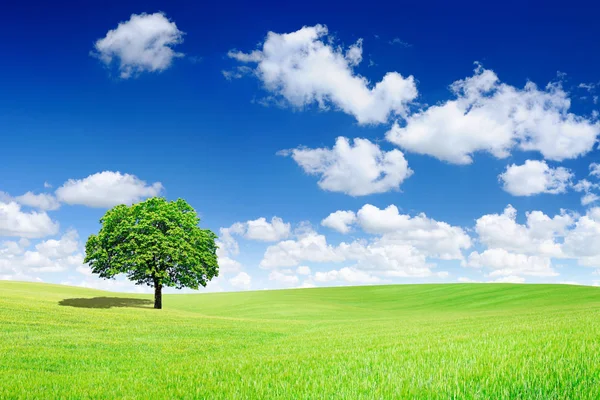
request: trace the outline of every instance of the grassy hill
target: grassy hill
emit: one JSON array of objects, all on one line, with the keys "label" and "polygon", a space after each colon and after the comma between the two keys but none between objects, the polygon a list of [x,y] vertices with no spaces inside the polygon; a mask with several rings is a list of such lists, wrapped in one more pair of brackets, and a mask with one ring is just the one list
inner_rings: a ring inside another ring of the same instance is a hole
[{"label": "grassy hill", "polygon": [[0,398],[110,398],[303,399],[480,398],[597,399],[600,392],[600,288],[559,285],[464,284],[374,286],[188,295],[165,295],[162,310],[152,310],[151,297],[35,283],[0,282]]}]

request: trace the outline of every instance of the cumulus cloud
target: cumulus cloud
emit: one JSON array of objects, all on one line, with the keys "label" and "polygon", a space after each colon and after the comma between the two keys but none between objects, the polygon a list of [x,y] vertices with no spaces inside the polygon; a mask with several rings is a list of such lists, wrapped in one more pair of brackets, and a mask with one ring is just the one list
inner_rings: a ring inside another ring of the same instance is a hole
[{"label": "cumulus cloud", "polygon": [[[561,259],[574,259],[580,266],[600,267],[600,207],[589,208],[584,216],[563,210],[552,218],[540,211],[533,211],[526,213],[526,224],[520,224],[516,222],[516,211],[510,204],[502,214],[490,214],[480,217],[476,222],[475,229],[479,237],[479,241],[488,248],[488,256],[493,255],[504,260],[505,265],[526,264],[537,265],[537,270],[546,271],[541,265],[548,265],[550,258]],[[516,271],[510,275],[520,275]],[[510,264],[507,259],[513,257]],[[476,261],[468,260],[472,265]],[[487,259],[490,264],[497,265]],[[513,252],[513,256],[506,255]]]},{"label": "cumulus cloud", "polygon": [[246,290],[250,289],[252,280],[250,275],[245,272],[241,272],[234,276],[233,278],[229,279],[229,284],[230,282],[231,286],[237,289],[241,289]]},{"label": "cumulus cloud", "polygon": [[558,274],[552,267],[551,261],[549,257],[529,256],[522,254],[516,254],[500,248],[487,249],[481,253],[473,252],[469,255],[466,266],[470,267],[491,269],[489,276],[494,278],[499,277],[522,276],[531,276],[542,277],[557,276]]},{"label": "cumulus cloud", "polygon": [[117,61],[121,79],[126,79],[137,75],[142,72],[160,72],[170,67],[174,58],[183,57],[182,53],[175,52],[172,47],[182,42],[184,33],[177,28],[176,24],[169,19],[161,12],[152,14],[132,14],[129,20],[118,24],[117,28],[108,31],[105,37],[96,41],[92,54],[108,66]]},{"label": "cumulus cloud", "polygon": [[16,201],[21,204],[42,210],[55,210],[59,208],[60,204],[58,200],[52,195],[47,193],[34,194],[33,192],[29,191],[22,195],[15,198]]},{"label": "cumulus cloud", "polygon": [[59,227],[59,223],[54,221],[44,212],[38,212],[34,211],[26,212],[22,211],[20,205],[14,201],[5,202],[0,200],[0,236],[31,238],[40,238],[58,233]]},{"label": "cumulus cloud", "polygon": [[269,280],[274,281],[281,285],[290,287],[298,285],[299,281],[298,276],[290,274],[283,273],[276,270],[272,270],[268,276]]},{"label": "cumulus cloud", "polygon": [[544,161],[528,160],[522,165],[513,164],[507,167],[505,171],[499,175],[500,182],[503,182],[503,189],[507,192],[515,196],[529,196],[544,193],[552,194],[565,193],[570,185],[574,175],[567,169],[563,167],[552,168]]},{"label": "cumulus cloud", "polygon": [[307,266],[300,266],[296,269],[296,273],[299,275],[310,275],[311,273],[311,269]]},{"label": "cumulus cloud", "polygon": [[509,204],[502,214],[490,214],[484,215],[476,220],[475,230],[479,237],[479,241],[491,249],[498,248],[519,254],[534,255],[549,257],[563,257],[564,253],[557,238],[564,236],[568,229],[575,222],[576,216],[565,211],[551,218],[540,211],[533,211],[526,214],[526,224],[520,224],[516,222],[517,210]]},{"label": "cumulus cloud", "polygon": [[260,265],[263,268],[293,267],[299,265],[302,261],[313,262],[340,262],[344,260],[344,257],[340,255],[334,247],[327,243],[326,237],[313,232],[309,232],[296,239],[283,241],[267,248]]},{"label": "cumulus cloud", "polygon": [[442,221],[437,221],[429,218],[423,213],[413,216],[401,214],[395,205],[391,205],[384,209],[380,209],[367,203],[357,213],[357,222],[366,233],[383,235],[380,240],[382,244],[410,244],[428,256],[444,259],[462,259],[462,250],[471,247],[471,237],[460,227],[451,225]]},{"label": "cumulus cloud", "polygon": [[[311,229],[307,229],[293,239],[280,242],[267,248],[260,264],[260,267],[269,269],[298,266],[302,263],[343,264],[342,268],[334,270],[337,275],[344,268],[351,268],[345,272],[360,271],[381,280],[395,277],[446,277],[448,273],[444,271],[435,272],[433,259],[449,259],[463,260],[462,251],[471,247],[471,237],[461,228],[428,218],[424,213],[414,216],[400,214],[398,209],[394,205],[382,210],[367,203],[356,213],[349,211],[333,212],[322,223],[344,233],[356,225],[369,235],[376,235],[366,239],[360,239],[335,245],[328,243],[327,238]],[[318,281],[323,281],[325,275],[321,275]]]},{"label": "cumulus cloud", "polygon": [[238,261],[230,257],[226,251],[222,249],[223,245],[221,242],[218,242],[219,249],[217,249],[217,256],[219,268],[219,271],[224,273],[235,272],[239,272],[242,268],[242,264]]},{"label": "cumulus cloud", "polygon": [[574,228],[565,234],[564,243],[564,247],[565,251],[569,256],[577,259],[580,265],[595,267],[600,267],[600,207],[589,208],[587,213],[579,218],[575,224]]},{"label": "cumulus cloud", "polygon": [[338,270],[332,270],[325,272],[317,272],[314,277],[315,282],[330,282],[337,281],[354,284],[369,284],[378,283],[382,281],[381,279],[363,271],[353,268],[344,267]]},{"label": "cumulus cloud", "polygon": [[91,207],[104,208],[109,208],[121,204],[131,204],[139,201],[144,198],[156,196],[162,192],[163,188],[161,182],[156,182],[150,185],[133,175],[109,171],[105,171],[88,176],[83,179],[70,179],[57,189],[55,193],[57,198],[62,202],[73,205],[83,205]]},{"label": "cumulus cloud", "polygon": [[291,227],[289,223],[284,223],[282,219],[274,216],[269,223],[264,217],[262,217],[255,220],[250,220],[246,222],[246,227],[244,237],[251,240],[255,240],[269,242],[277,241],[285,238],[289,236]]},{"label": "cumulus cloud", "polygon": [[600,164],[596,163],[591,163],[589,166],[589,175],[598,178],[600,178]]},{"label": "cumulus cloud", "polygon": [[584,194],[581,199],[581,205],[585,206],[589,205],[599,200],[600,198],[597,194],[592,192],[592,191],[600,188],[600,184],[590,182],[586,179],[581,179],[577,184],[573,185],[573,189],[578,192],[583,192]]},{"label": "cumulus cloud", "polygon": [[83,265],[84,256],[79,250],[78,235],[76,231],[70,230],[63,235],[60,239],[52,239],[39,242],[34,249],[29,249],[30,245],[29,241],[22,239],[18,241],[7,241],[0,244],[0,279],[36,280],[40,280],[39,274],[63,272],[70,270],[74,271]]},{"label": "cumulus cloud", "polygon": [[360,196],[378,193],[382,193],[392,190],[399,190],[400,184],[413,174],[402,152],[398,150],[383,151],[375,144],[366,139],[355,138],[352,144],[346,137],[338,137],[333,148],[319,148],[313,149],[301,148],[280,152],[281,155],[290,155],[303,169],[308,174],[320,176],[318,184],[324,191],[341,192],[353,196]]},{"label": "cumulus cloud", "polygon": [[251,240],[266,242],[272,242],[284,239],[288,237],[292,226],[278,217],[273,217],[269,223],[263,216],[255,220],[251,220],[244,222],[237,222],[226,228],[220,228],[220,236],[217,242],[218,247],[217,254],[220,270],[224,272],[239,272],[242,268],[242,264],[233,258],[239,254],[239,245],[235,237],[238,236]]},{"label": "cumulus cloud", "polygon": [[228,53],[229,57],[243,63],[256,64],[254,73],[262,82],[267,90],[294,107],[303,107],[316,103],[320,108],[325,109],[331,106],[353,116],[362,124],[386,122],[391,115],[406,115],[407,106],[418,94],[413,76],[405,77],[396,72],[388,72],[379,83],[373,84],[355,72],[354,68],[362,61],[362,38],[346,50],[334,44],[334,38],[329,35],[327,27],[323,25],[306,26],[297,31],[284,34],[269,32],[260,49],[246,53],[233,50]]},{"label": "cumulus cloud", "polygon": [[404,126],[396,122],[386,136],[389,141],[411,152],[430,155],[444,161],[456,164],[471,164],[474,152],[487,152],[498,158],[506,158],[515,147],[525,151],[538,151],[547,159],[557,161],[575,158],[593,150],[600,129],[600,125],[592,119],[569,112],[571,103],[568,95],[557,82],[548,84],[545,89],[540,89],[530,81],[521,89],[501,82],[495,73],[478,65],[473,76],[453,83],[450,87],[455,99],[431,106],[407,117]]},{"label": "cumulus cloud", "polygon": [[280,242],[267,248],[260,264],[262,268],[272,269],[284,267],[293,267],[305,262],[325,264],[337,264],[344,263],[350,268],[383,278],[396,277],[418,277],[441,276],[431,270],[435,265],[428,262],[426,254],[407,242],[387,242],[378,237],[371,240],[356,240],[349,243],[343,242],[338,245],[328,243],[326,237],[313,231],[309,231],[294,239]]},{"label": "cumulus cloud", "polygon": [[347,234],[351,229],[351,225],[355,223],[356,219],[356,214],[352,211],[341,211],[341,210],[330,214],[330,215],[321,221],[321,225],[335,230],[343,234]]}]

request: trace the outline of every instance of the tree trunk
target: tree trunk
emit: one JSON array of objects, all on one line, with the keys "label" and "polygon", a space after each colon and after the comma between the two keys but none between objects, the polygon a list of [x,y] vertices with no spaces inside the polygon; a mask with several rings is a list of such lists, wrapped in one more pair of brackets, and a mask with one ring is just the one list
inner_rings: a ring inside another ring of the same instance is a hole
[{"label": "tree trunk", "polygon": [[154,284],[155,292],[154,298],[155,300],[154,305],[154,309],[162,309],[162,285],[155,280],[155,286]]}]

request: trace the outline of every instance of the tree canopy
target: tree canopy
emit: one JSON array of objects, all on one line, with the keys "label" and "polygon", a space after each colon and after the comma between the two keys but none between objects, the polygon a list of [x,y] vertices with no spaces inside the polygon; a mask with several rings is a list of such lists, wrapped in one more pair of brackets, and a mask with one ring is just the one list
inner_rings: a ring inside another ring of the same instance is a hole
[{"label": "tree canopy", "polygon": [[110,279],[119,274],[126,274],[129,279],[140,285],[147,285],[155,288],[155,308],[162,308],[162,287],[169,287],[197,289],[218,275],[216,235],[208,229],[201,229],[198,225],[200,221],[195,210],[183,199],[170,202],[159,196],[129,206],[119,205],[106,212],[99,222],[103,225],[98,234],[89,236],[86,245],[86,256],[84,261],[90,265],[92,272],[103,278]]}]

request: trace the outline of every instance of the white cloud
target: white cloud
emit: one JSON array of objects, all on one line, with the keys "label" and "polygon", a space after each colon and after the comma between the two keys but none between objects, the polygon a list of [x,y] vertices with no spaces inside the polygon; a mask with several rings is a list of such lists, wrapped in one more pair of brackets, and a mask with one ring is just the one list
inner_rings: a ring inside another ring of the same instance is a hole
[{"label": "white cloud", "polygon": [[457,280],[457,282],[462,283],[481,283],[481,281],[476,280],[466,277],[459,277]]},{"label": "white cloud", "polygon": [[45,181],[43,187],[49,189],[47,188],[52,188],[52,186],[49,182]]},{"label": "white cloud", "polygon": [[499,175],[499,179],[503,182],[503,189],[507,192],[515,196],[529,196],[542,193],[555,194],[566,192],[574,175],[567,169],[563,167],[550,168],[545,161],[530,160],[526,160],[523,165],[519,165],[513,164],[507,167],[505,171]]},{"label": "white cloud", "polygon": [[581,179],[577,184],[573,185],[573,189],[578,192],[583,192],[584,194],[581,199],[581,205],[585,206],[589,205],[599,200],[600,198],[597,194],[593,193],[592,194],[592,190],[597,190],[600,186],[599,184],[590,182],[586,179]]},{"label": "white cloud", "polygon": [[150,185],[133,175],[109,171],[105,171],[88,176],[83,179],[70,179],[57,189],[55,193],[57,198],[62,202],[73,205],[83,205],[91,207],[108,208],[121,204],[131,204],[139,201],[144,198],[156,196],[160,194],[163,189],[161,182],[156,182]]},{"label": "white cloud", "polygon": [[312,288],[316,287],[312,280],[308,279],[309,280],[305,280],[302,284],[297,287],[299,288]]},{"label": "white cloud", "polygon": [[558,161],[574,158],[587,153],[593,149],[600,129],[600,125],[592,120],[569,112],[570,102],[568,95],[559,84],[549,84],[543,91],[529,81],[522,90],[500,82],[495,73],[478,65],[473,76],[453,83],[451,89],[456,98],[430,107],[407,117],[405,126],[395,124],[386,136],[389,141],[409,151],[433,156],[441,160],[457,164],[471,164],[474,152],[485,151],[498,158],[506,158],[514,147],[527,151],[539,151],[546,159]]},{"label": "white cloud", "polygon": [[330,215],[321,221],[321,225],[335,230],[343,234],[347,234],[351,230],[351,226],[356,220],[356,214],[352,211],[341,211],[341,210],[330,214]]},{"label": "white cloud", "polygon": [[600,267],[600,208],[595,207],[588,210],[586,214],[578,219],[573,229],[567,232],[564,239],[564,247],[565,251],[569,256],[577,259],[580,265],[595,267]]},{"label": "white cloud", "polygon": [[405,48],[412,47],[412,45],[404,41],[397,37],[396,37],[389,41],[389,44],[394,45],[398,45]]},{"label": "white cloud", "polygon": [[225,273],[232,272],[239,272],[242,268],[242,264],[238,261],[229,257],[225,251],[221,247],[222,243],[218,243],[219,249],[217,249],[217,254],[219,269],[220,271]]},{"label": "white cloud", "polygon": [[162,13],[143,14],[132,14],[128,21],[120,22],[116,28],[107,32],[105,37],[96,41],[94,46],[95,50],[92,54],[100,59],[106,66],[111,65],[113,61],[117,61],[121,79],[126,79],[143,72],[159,72],[169,68],[174,58],[183,57],[182,53],[175,52],[172,47],[182,42],[184,33],[178,29],[175,23],[171,21]]},{"label": "white cloud", "polygon": [[529,256],[522,254],[512,253],[500,248],[487,249],[481,253],[473,252],[469,255],[466,266],[477,268],[487,268],[493,270],[489,274],[490,277],[529,276],[546,277],[559,275],[552,267],[550,258],[537,256]]},{"label": "white cloud", "polygon": [[280,242],[267,248],[259,267],[266,268],[290,267],[297,266],[301,261],[316,262],[341,262],[344,258],[336,252],[335,248],[327,243],[325,236],[316,234],[315,232],[309,232],[295,240],[288,240]]},{"label": "white cloud", "polygon": [[60,204],[56,198],[52,195],[47,193],[34,194],[34,193],[30,191],[20,196],[18,196],[14,199],[20,204],[36,208],[43,210],[55,210],[59,208]]},{"label": "white cloud", "polygon": [[290,223],[285,223],[281,218],[274,216],[269,223],[263,216],[255,220],[249,220],[245,222],[237,222],[233,224],[228,228],[221,228],[220,230],[222,243],[229,251],[233,251],[236,255],[238,250],[238,244],[233,235],[244,237],[249,240],[253,240],[267,242],[272,242],[284,239],[290,235],[291,227]]},{"label": "white cloud", "polygon": [[299,276],[286,274],[276,270],[270,272],[269,276],[269,280],[274,281],[282,285],[287,286],[294,286],[298,285],[299,281],[298,277]]},{"label": "white cloud", "polygon": [[462,250],[471,248],[471,240],[469,236],[462,228],[428,218],[425,214],[421,213],[413,217],[405,214],[400,214],[397,206],[391,205],[384,209],[380,209],[367,203],[357,212],[357,221],[364,231],[368,233],[383,235],[381,239],[381,244],[392,244],[396,243],[412,245],[429,256],[445,259],[462,259]]},{"label": "white cloud", "polygon": [[326,282],[339,281],[347,283],[360,284],[360,283],[367,284],[378,283],[382,281],[381,279],[363,271],[353,268],[344,267],[338,270],[333,270],[325,272],[317,272],[314,277],[315,282]]},{"label": "white cloud", "polygon": [[237,289],[241,289],[246,290],[250,289],[252,280],[250,275],[249,275],[245,272],[241,272],[234,276],[233,278],[229,279],[229,284],[230,282],[231,286]]},{"label": "white cloud", "polygon": [[75,230],[71,229],[64,234],[59,240],[51,239],[44,241],[36,245],[35,248],[40,254],[49,258],[64,258],[76,252],[78,248],[78,241],[79,237],[77,232]]},{"label": "white cloud", "polygon": [[307,266],[300,266],[296,269],[296,273],[299,275],[310,275],[311,273],[311,269]]},{"label": "white cloud", "polygon": [[598,163],[591,163],[589,166],[589,171],[590,169],[589,175],[594,176],[598,178],[600,178],[600,164]]},{"label": "white cloud", "polygon": [[59,228],[58,222],[52,221],[48,215],[44,212],[23,212],[20,205],[14,201],[8,202],[0,201],[0,236],[35,238],[39,238],[56,234]]},{"label": "white cloud", "polygon": [[351,143],[346,137],[338,137],[333,148],[318,148],[314,149],[300,148],[278,153],[284,155],[290,155],[308,174],[321,176],[318,185],[324,190],[335,192],[341,192],[353,196],[360,196],[378,193],[382,193],[392,190],[398,190],[402,182],[412,175],[413,171],[409,168],[402,152],[398,150],[383,151],[375,144],[366,139],[357,138]]},{"label": "white cloud", "polygon": [[525,282],[525,278],[517,276],[512,275],[510,276],[504,276],[499,278],[492,281],[490,282],[495,283],[523,283]]},{"label": "white cloud", "polygon": [[387,122],[390,115],[404,115],[408,104],[416,98],[418,93],[412,75],[406,78],[396,72],[388,72],[380,82],[373,85],[365,78],[355,73],[353,68],[362,61],[362,40],[349,47],[346,52],[339,46],[335,46],[326,26],[317,25],[286,34],[268,33],[261,49],[246,53],[231,50],[227,55],[242,63],[256,63],[255,75],[261,80],[268,91],[295,107],[302,107],[316,103],[323,109],[332,106],[354,116],[360,124]]},{"label": "white cloud", "polygon": [[475,230],[479,236],[479,240],[489,248],[499,248],[511,252],[522,254],[550,257],[564,257],[560,243],[557,242],[556,238],[564,235],[567,230],[575,221],[575,216],[564,211],[560,214],[551,218],[540,211],[533,211],[526,214],[527,221],[526,225],[518,224],[516,220],[517,210],[509,204],[502,214],[487,214],[476,220]]},{"label": "white cloud", "polygon": [[385,241],[381,238],[376,238],[370,241],[359,240],[349,243],[343,242],[336,246],[327,243],[326,237],[310,230],[294,240],[283,241],[268,247],[260,264],[262,268],[272,269],[283,267],[294,267],[303,262],[308,262],[326,264],[337,264],[344,263],[353,269],[363,271],[379,277],[421,277],[438,276],[443,277],[444,273],[434,273],[431,269],[434,265],[427,262],[425,253],[408,243]]},{"label": "white cloud", "polygon": [[[83,265],[84,256],[79,250],[78,236],[76,231],[70,230],[63,235],[60,239],[52,239],[40,242],[35,246],[35,250],[28,249],[30,245],[29,241],[25,240],[13,241],[5,242],[0,245],[0,275],[4,275],[4,279],[12,279],[8,276],[19,277],[14,279],[38,280],[38,274],[63,272],[70,270],[75,270]],[[31,278],[35,277],[37,279],[28,279],[27,277]]]},{"label": "white cloud", "polygon": [[246,231],[244,235],[247,239],[269,242],[277,241],[289,237],[291,227],[289,223],[284,223],[282,219],[274,216],[269,224],[264,217],[262,217],[255,220],[250,220],[246,222]]},{"label": "white cloud", "polygon": [[597,202],[600,198],[597,194],[591,193],[586,193],[581,199],[581,204],[585,206]]}]

